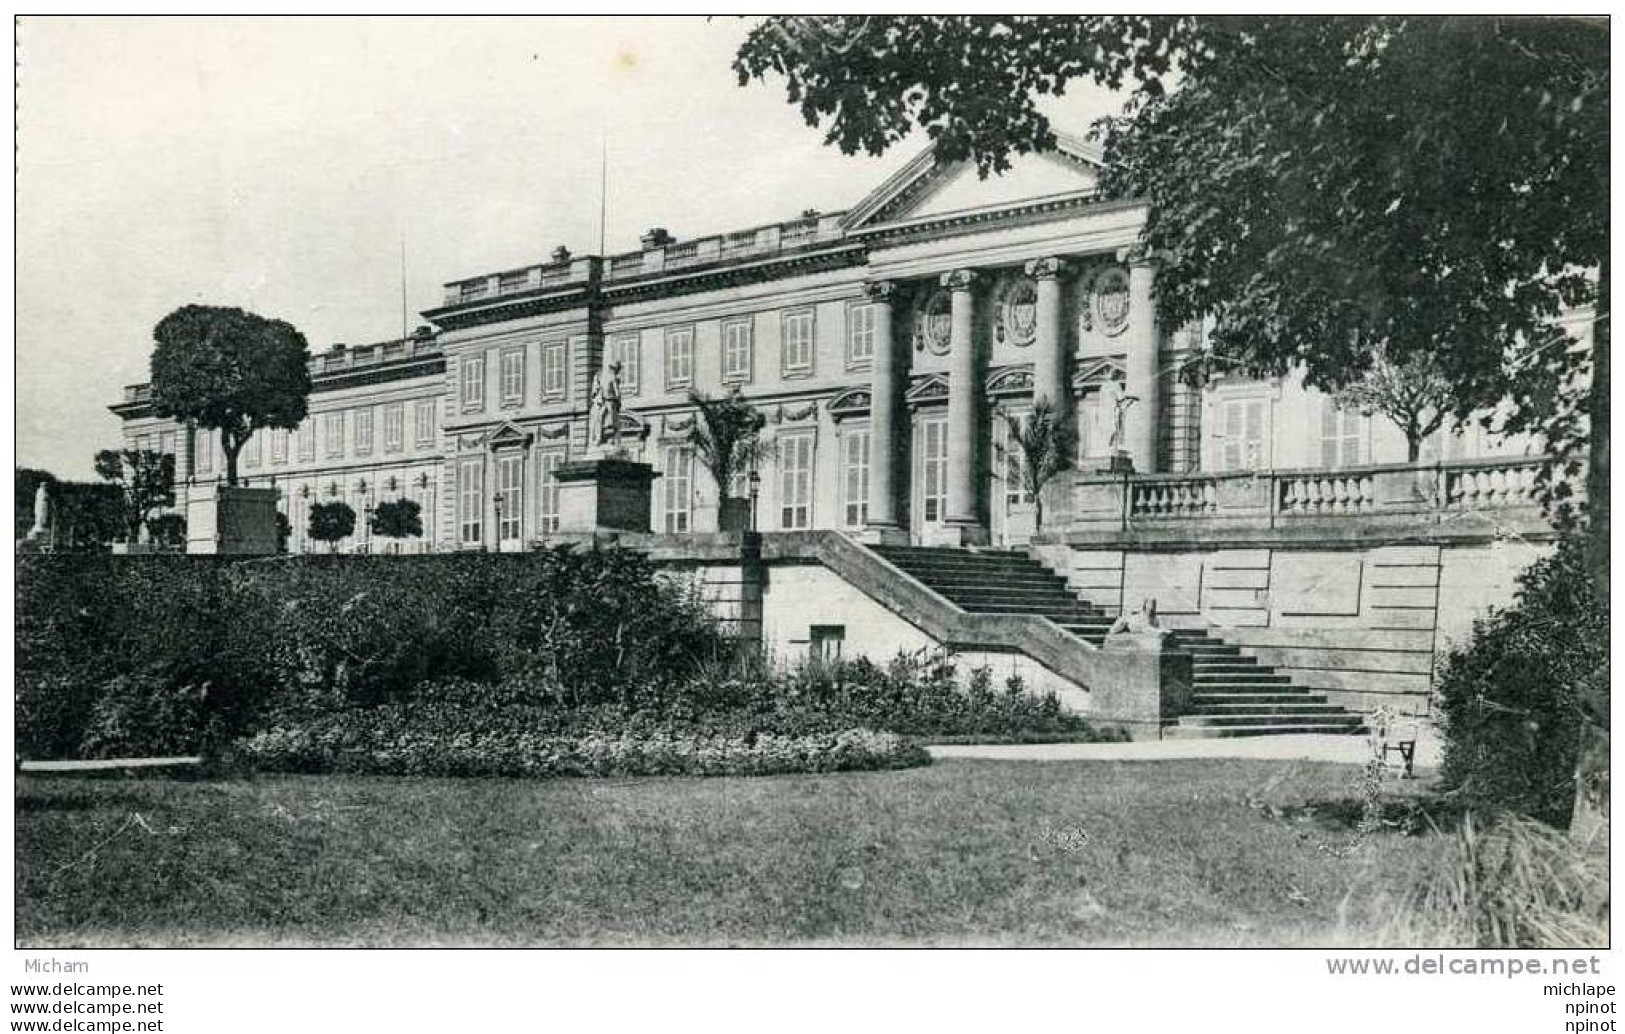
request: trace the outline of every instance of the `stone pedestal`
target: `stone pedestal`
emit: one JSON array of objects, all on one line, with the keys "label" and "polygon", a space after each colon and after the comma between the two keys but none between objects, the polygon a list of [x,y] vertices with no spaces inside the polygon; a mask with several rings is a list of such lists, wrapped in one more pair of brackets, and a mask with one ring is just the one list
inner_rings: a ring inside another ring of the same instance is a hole
[{"label": "stone pedestal", "polygon": [[276,488],[254,488],[213,484],[193,485],[187,497],[187,553],[192,554],[251,555],[270,555],[277,553],[277,500],[280,494]]},{"label": "stone pedestal", "polygon": [[604,531],[649,532],[651,527],[651,484],[658,475],[650,465],[624,458],[607,456],[560,464],[555,470],[554,478],[559,487],[560,532],[592,533]]},{"label": "stone pedestal", "polygon": [[1090,686],[1094,699],[1093,718],[1127,725],[1134,739],[1161,738],[1163,728],[1190,712],[1193,687],[1191,657],[1187,654],[1173,649],[1164,630],[1118,633],[1107,636],[1101,651],[1102,667],[1116,669],[1116,677],[1106,677]]},{"label": "stone pedestal", "polygon": [[745,497],[725,497],[719,500],[718,511],[718,531],[723,532],[744,532],[749,530],[750,518],[750,500]]}]

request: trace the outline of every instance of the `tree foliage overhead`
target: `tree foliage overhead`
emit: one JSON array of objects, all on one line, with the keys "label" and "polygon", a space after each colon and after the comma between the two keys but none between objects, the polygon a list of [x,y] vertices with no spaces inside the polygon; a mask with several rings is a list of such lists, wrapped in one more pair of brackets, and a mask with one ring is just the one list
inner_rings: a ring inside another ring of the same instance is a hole
[{"label": "tree foliage overhead", "polygon": [[140,529],[147,525],[154,511],[175,505],[174,479],[175,464],[173,455],[156,450],[101,450],[94,456],[94,465],[97,475],[118,489],[122,496],[122,508],[126,542],[133,543],[138,540]]},{"label": "tree foliage overhead", "polygon": [[188,305],[171,312],[156,326],[151,382],[156,413],[220,431],[229,484],[237,484],[237,461],[242,448],[255,431],[264,428],[295,429],[307,414],[307,401],[311,386],[306,339],[292,325],[234,308]]}]

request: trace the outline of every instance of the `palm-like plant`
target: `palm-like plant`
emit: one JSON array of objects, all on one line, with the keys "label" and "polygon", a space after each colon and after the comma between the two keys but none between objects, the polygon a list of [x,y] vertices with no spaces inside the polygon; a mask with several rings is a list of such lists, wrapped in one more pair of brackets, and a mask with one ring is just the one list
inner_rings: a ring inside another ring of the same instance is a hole
[{"label": "palm-like plant", "polygon": [[710,472],[718,486],[719,499],[727,499],[734,478],[755,468],[772,450],[760,435],[766,423],[764,415],[744,398],[736,386],[723,398],[712,398],[701,392],[690,390],[689,398],[699,414],[688,432],[688,440],[701,464]]},{"label": "palm-like plant", "polygon": [[1008,432],[1008,448],[1017,449],[1021,460],[1020,474],[1023,489],[1034,497],[1035,504],[1035,530],[1041,528],[1043,523],[1042,491],[1049,481],[1071,468],[1076,447],[1076,433],[1068,421],[1061,420],[1048,399],[1039,399],[1025,421],[1010,412],[1004,414]]}]

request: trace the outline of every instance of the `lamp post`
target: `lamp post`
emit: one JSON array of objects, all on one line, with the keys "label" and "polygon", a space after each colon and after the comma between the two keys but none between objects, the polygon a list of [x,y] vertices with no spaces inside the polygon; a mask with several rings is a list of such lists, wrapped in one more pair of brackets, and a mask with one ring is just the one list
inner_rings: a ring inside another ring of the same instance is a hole
[{"label": "lamp post", "polygon": [[502,531],[504,504],[504,498],[502,493],[498,492],[493,496],[496,530],[495,528],[496,551],[502,551]]},{"label": "lamp post", "polygon": [[747,477],[750,513],[749,530],[755,534],[759,529],[757,508],[761,478],[757,470],[752,469]]}]

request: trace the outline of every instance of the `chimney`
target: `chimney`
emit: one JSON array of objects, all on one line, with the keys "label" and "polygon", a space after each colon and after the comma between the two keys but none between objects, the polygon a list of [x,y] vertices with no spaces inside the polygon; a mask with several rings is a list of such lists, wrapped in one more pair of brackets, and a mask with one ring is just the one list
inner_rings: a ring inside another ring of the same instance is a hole
[{"label": "chimney", "polygon": [[653,227],[640,237],[640,242],[644,250],[665,246],[671,243],[673,239],[666,229],[662,227]]}]

